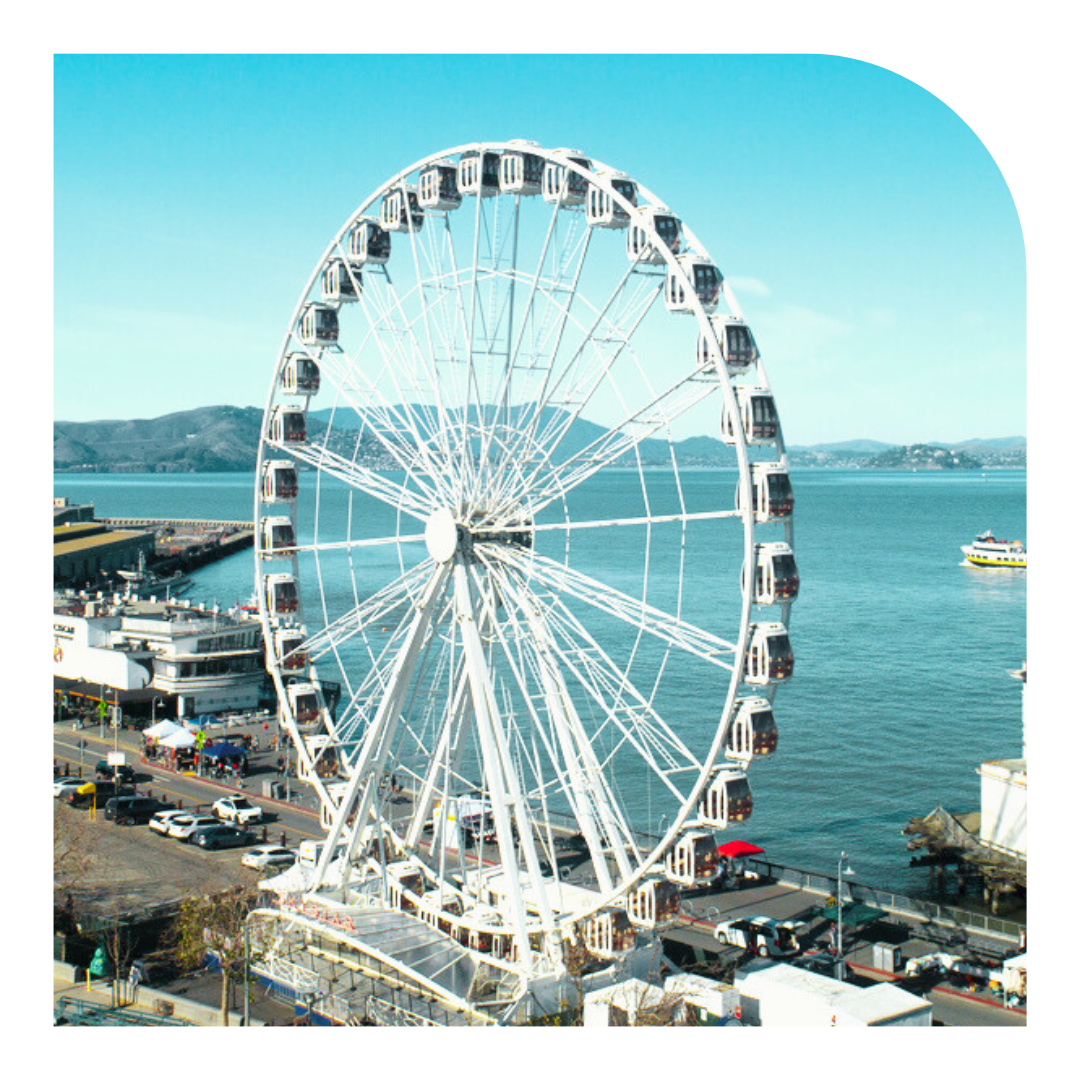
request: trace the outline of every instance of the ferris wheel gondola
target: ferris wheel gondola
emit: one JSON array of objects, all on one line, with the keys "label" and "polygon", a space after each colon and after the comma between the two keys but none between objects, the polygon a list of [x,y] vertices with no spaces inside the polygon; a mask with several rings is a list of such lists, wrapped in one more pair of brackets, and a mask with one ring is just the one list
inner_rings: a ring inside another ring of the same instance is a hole
[{"label": "ferris wheel gondola", "polygon": [[[791,490],[778,415],[759,352],[728,283],[691,229],[637,180],[580,152],[515,140],[443,149],[394,175],[351,214],[315,267],[285,334],[266,408],[258,457],[256,590],[283,727],[295,744],[303,776],[317,792],[328,837],[307,888],[314,895],[327,883],[409,916],[517,978],[517,997],[565,971],[568,942],[613,965],[677,913],[677,887],[701,885],[719,873],[714,831],[744,821],[752,804],[745,768],[776,747],[772,695],[794,666],[787,625],[798,582],[792,553]],[[738,476],[690,471],[680,441],[692,434],[733,449]],[[327,873],[343,844],[353,881]]]}]

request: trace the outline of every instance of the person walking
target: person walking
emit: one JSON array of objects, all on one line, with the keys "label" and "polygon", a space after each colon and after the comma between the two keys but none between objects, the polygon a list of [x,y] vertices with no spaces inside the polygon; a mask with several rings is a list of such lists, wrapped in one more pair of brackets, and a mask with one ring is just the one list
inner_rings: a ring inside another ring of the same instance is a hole
[{"label": "person walking", "polygon": [[129,969],[128,979],[130,995],[130,1001],[136,1004],[138,997],[138,989],[141,979],[141,975],[138,963],[132,963]]}]

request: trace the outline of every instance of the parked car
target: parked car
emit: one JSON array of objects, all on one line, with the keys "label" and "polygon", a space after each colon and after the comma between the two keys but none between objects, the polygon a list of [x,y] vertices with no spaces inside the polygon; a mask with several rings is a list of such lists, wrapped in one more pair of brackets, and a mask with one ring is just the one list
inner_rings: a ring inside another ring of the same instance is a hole
[{"label": "parked car", "polygon": [[172,805],[148,796],[117,796],[106,801],[104,809],[105,820],[112,820],[119,824],[140,824],[147,823],[155,813]]},{"label": "parked car", "polygon": [[732,920],[720,923],[714,929],[713,934],[716,939],[743,948],[760,956],[793,956],[800,951],[796,932],[806,924],[792,920],[781,922],[765,916]]},{"label": "parked car", "polygon": [[53,787],[53,791],[54,797],[62,797],[69,790],[73,790],[86,784],[88,780],[84,777],[63,776],[54,778]]},{"label": "parked car", "polygon": [[126,764],[117,766],[109,765],[107,761],[99,760],[95,767],[95,776],[104,780],[117,778],[124,783],[133,783],[135,778],[135,773],[132,767]]},{"label": "parked car", "polygon": [[292,866],[297,860],[297,852],[281,846],[265,844],[257,846],[244,853],[241,859],[243,865],[253,869],[286,869]]},{"label": "parked car", "polygon": [[240,824],[247,824],[261,821],[263,817],[263,809],[241,796],[219,798],[213,805],[213,810],[221,821],[230,821]]},{"label": "parked car", "polygon": [[248,830],[238,828],[234,826],[219,823],[195,828],[190,837],[190,842],[199,847],[209,850],[223,848],[244,846],[254,840],[254,834]]},{"label": "parked car", "polygon": [[195,829],[206,826],[219,824],[215,816],[203,813],[187,813],[176,817],[170,821],[167,833],[169,837],[185,841],[189,840]]},{"label": "parked car", "polygon": [[184,816],[190,816],[189,812],[178,809],[165,809],[153,814],[148,822],[149,828],[163,836],[167,834],[170,825],[176,818]]},{"label": "parked car", "polygon": [[110,798],[114,796],[135,794],[134,788],[124,785],[117,785],[114,781],[97,780],[95,781],[84,781],[80,787],[66,789],[63,799],[70,805],[76,807],[88,807],[96,800],[97,807],[103,807],[105,802]]}]

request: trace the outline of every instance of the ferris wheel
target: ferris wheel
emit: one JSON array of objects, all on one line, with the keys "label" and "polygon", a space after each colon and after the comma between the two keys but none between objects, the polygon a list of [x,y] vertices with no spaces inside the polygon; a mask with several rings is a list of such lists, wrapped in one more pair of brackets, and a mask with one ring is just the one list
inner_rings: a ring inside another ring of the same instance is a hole
[{"label": "ferris wheel", "polygon": [[614,959],[677,916],[680,887],[700,885],[720,872],[715,832],[748,818],[752,804],[746,768],[777,747],[773,694],[794,667],[786,625],[799,582],[792,549],[792,493],[776,406],[752,332],[714,260],[680,216],[631,177],[580,152],[518,140],[467,144],[438,152],[393,175],[350,215],[315,266],[285,333],[264,415],[256,480],[256,584],[267,659],[302,775],[317,791],[327,838],[310,889],[318,890],[341,855],[377,902],[409,912],[493,963],[531,974],[559,967],[562,943],[576,940],[595,957]]}]

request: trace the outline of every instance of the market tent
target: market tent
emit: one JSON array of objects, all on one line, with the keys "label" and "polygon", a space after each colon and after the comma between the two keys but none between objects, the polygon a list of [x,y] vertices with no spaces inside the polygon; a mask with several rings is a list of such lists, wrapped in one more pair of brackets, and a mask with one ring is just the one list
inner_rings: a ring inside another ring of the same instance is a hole
[{"label": "market tent", "polygon": [[162,739],[178,731],[183,730],[180,726],[167,719],[163,719],[152,726],[147,728],[143,732],[144,736],[155,738]]},{"label": "market tent", "polygon": [[[842,920],[844,927],[859,927],[887,917],[886,911],[858,902],[844,903]],[[821,917],[831,922],[835,922],[837,915],[837,907],[833,905],[826,907],[816,907],[811,910],[811,914]]]},{"label": "market tent", "polygon": [[719,855],[723,857],[733,858],[737,858],[764,853],[764,849],[758,846],[742,840],[733,840],[719,846],[717,850]]},{"label": "market tent", "polygon": [[187,748],[195,746],[196,742],[195,736],[190,732],[184,729],[180,729],[165,738],[160,740],[161,745],[171,748]]},{"label": "market tent", "polygon": [[215,743],[214,745],[204,748],[202,752],[204,758],[209,759],[220,759],[240,757],[245,756],[247,752],[242,748],[230,743]]}]

